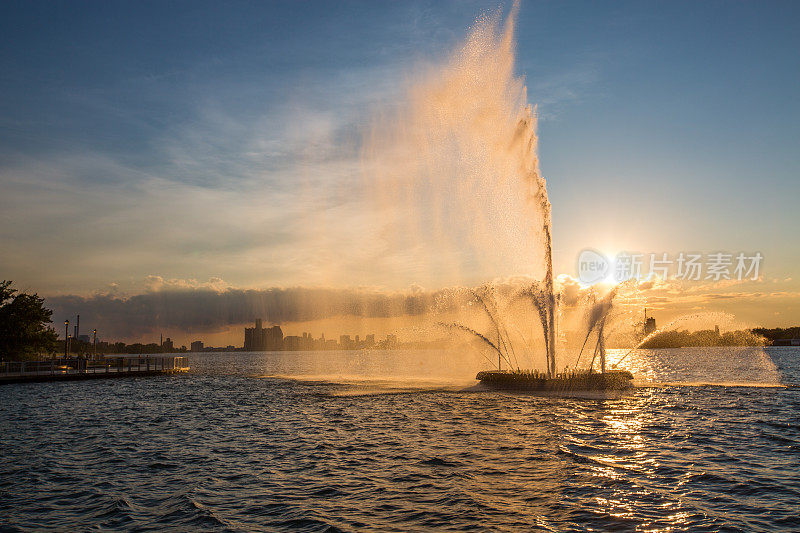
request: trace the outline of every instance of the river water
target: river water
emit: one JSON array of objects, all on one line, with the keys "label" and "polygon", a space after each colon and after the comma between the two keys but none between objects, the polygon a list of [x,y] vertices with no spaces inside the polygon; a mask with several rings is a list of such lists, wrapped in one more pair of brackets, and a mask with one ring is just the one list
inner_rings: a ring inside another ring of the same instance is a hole
[{"label": "river water", "polygon": [[[348,352],[192,354],[192,373],[186,376],[0,386],[0,530],[72,530],[347,531],[532,530],[555,531],[752,531],[799,530],[800,520],[800,348],[739,349],[646,350],[630,354],[624,365],[636,372],[637,390],[616,399],[559,398],[472,390],[476,363],[438,352]],[[611,353],[612,362],[625,353]]]}]

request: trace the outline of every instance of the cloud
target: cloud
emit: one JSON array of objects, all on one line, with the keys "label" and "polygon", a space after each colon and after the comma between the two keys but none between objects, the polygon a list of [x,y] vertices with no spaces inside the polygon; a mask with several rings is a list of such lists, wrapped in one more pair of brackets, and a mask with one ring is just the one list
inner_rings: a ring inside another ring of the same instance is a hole
[{"label": "cloud", "polygon": [[581,285],[577,279],[567,274],[560,274],[555,281],[556,289],[560,291],[562,296],[562,303],[568,307],[572,307],[578,304],[586,290]]},{"label": "cloud", "polygon": [[[5,276],[35,285],[40,292],[91,292],[97,285],[142,278],[153,271],[196,277],[224,276],[244,286],[322,281],[314,275],[320,270],[333,277],[359,266],[360,256],[349,261],[336,247],[355,244],[363,210],[352,206],[359,201],[352,184],[359,177],[359,154],[345,146],[343,131],[353,126],[350,115],[335,120],[324,113],[294,108],[279,115],[262,115],[248,119],[203,112],[195,123],[175,130],[153,144],[160,146],[156,153],[125,155],[87,151],[11,156],[0,168],[3,193],[0,197],[0,249],[15,251],[0,258],[0,264]],[[338,223],[326,226],[326,214]]]},{"label": "cloud", "polygon": [[199,282],[193,279],[188,280],[175,278],[167,280],[160,276],[154,275],[150,275],[145,278],[145,286],[149,292],[169,291],[192,290],[208,290],[220,293],[231,286],[220,278],[214,277],[205,282]]},{"label": "cloud", "polygon": [[271,323],[297,322],[349,316],[369,318],[386,318],[406,316],[418,316],[433,310],[447,310],[456,304],[458,292],[452,291],[425,292],[416,286],[407,291],[387,292],[363,288],[340,289],[328,288],[273,288],[257,290],[233,288],[217,278],[202,282],[194,280],[166,280],[159,276],[148,276],[150,291],[127,297],[122,297],[109,293],[90,296],[52,296],[45,300],[54,311],[54,323],[61,323],[64,319],[80,314],[84,323],[101,330],[105,338],[132,338],[161,329],[175,329],[185,331],[219,331],[231,326],[252,322],[257,317]]},{"label": "cloud", "polygon": [[668,289],[670,286],[669,282],[662,277],[654,274],[651,274],[648,278],[638,283],[637,289],[642,290],[653,290]]}]

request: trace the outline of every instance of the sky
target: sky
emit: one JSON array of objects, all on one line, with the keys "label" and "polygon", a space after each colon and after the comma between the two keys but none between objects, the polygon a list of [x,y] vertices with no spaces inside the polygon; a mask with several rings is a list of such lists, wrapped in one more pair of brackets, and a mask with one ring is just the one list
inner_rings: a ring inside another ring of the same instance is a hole
[{"label": "sky", "polygon": [[[461,43],[479,15],[495,11],[497,2],[3,2],[0,17],[0,277],[49,298],[56,322],[75,312],[102,314],[100,300],[126,302],[136,296],[236,291],[332,287],[402,292],[420,290],[414,282],[374,268],[360,251],[375,246],[357,200],[364,132],[374,116],[395,105],[421,65],[435,64]],[[555,272],[574,276],[579,252],[588,247],[608,253],[760,252],[764,257],[760,279],[745,284],[665,286],[652,298],[675,313],[713,304],[756,324],[771,326],[800,324],[799,212],[800,50],[800,6],[791,2],[523,2],[517,23],[516,73],[526,79],[529,101],[538,107],[539,160],[553,207]],[[121,337],[137,337],[120,323],[106,327]],[[176,330],[205,327],[197,321],[174,324]]]}]

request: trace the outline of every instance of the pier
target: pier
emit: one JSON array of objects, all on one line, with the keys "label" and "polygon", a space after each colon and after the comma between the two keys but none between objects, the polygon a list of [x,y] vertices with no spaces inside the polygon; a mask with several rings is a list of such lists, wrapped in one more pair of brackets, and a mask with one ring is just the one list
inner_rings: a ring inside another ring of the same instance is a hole
[{"label": "pier", "polygon": [[188,357],[161,354],[154,355],[115,355],[107,356],[100,360],[92,360],[79,358],[55,359],[43,361],[0,362],[0,385],[4,384],[59,381],[73,381],[99,379],[169,375],[188,372]]}]

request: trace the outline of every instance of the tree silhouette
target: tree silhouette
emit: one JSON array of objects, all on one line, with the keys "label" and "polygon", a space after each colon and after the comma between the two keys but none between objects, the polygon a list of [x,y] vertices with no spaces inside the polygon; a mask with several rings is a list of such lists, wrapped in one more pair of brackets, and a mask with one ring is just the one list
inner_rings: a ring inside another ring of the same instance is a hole
[{"label": "tree silhouette", "polygon": [[39,353],[52,353],[57,337],[55,331],[47,326],[51,321],[52,311],[44,306],[44,299],[35,294],[20,293],[11,287],[12,282],[4,280],[0,284],[0,360],[16,360],[30,357]]}]

